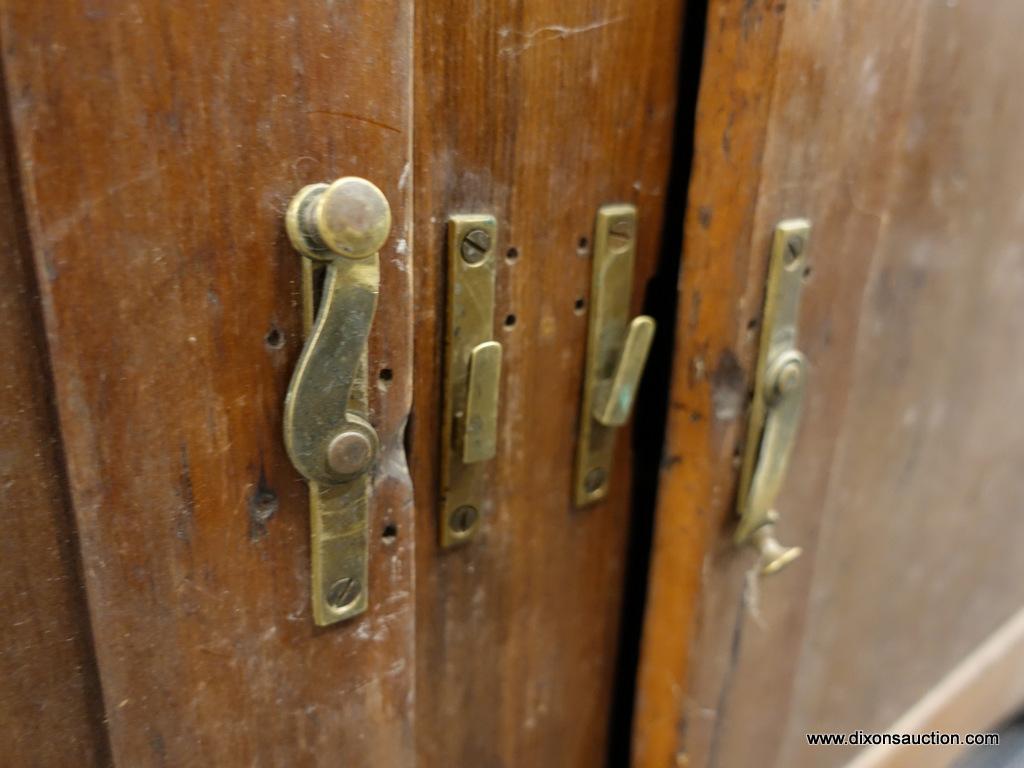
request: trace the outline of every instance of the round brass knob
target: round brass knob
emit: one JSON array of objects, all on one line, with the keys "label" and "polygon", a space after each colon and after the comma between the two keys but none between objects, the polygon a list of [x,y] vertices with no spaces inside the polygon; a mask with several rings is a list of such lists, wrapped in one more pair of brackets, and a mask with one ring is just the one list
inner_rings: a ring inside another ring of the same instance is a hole
[{"label": "round brass knob", "polygon": [[338,255],[351,259],[362,259],[377,253],[386,240],[391,229],[391,213],[389,203],[380,189],[368,180],[355,176],[341,178],[330,184],[316,184],[305,187],[291,200],[286,216],[286,227],[293,246],[303,254],[316,260],[329,261]]}]

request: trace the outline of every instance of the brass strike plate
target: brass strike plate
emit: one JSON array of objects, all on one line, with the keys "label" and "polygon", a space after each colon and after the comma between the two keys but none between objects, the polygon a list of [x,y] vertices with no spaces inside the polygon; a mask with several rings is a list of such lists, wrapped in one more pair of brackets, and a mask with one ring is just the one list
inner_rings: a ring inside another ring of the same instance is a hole
[{"label": "brass strike plate", "polygon": [[630,319],[637,232],[637,209],[629,204],[602,205],[597,214],[594,240],[589,325],[573,497],[577,506],[588,505],[606,497],[614,452],[616,429],[628,421],[655,330],[655,321],[646,315]]},{"label": "brass strike plate", "polygon": [[501,344],[493,340],[496,260],[495,253],[496,221],[492,215],[452,215],[448,222],[447,262],[448,268],[444,389],[439,527],[440,545],[450,547],[465,543],[473,538],[480,526],[483,501],[486,494],[489,462],[496,454],[497,426],[502,356]]}]

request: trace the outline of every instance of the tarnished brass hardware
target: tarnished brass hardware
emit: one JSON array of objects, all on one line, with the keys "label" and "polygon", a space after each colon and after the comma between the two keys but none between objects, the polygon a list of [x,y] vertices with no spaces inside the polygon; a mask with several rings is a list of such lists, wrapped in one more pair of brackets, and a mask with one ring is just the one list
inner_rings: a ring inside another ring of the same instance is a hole
[{"label": "tarnished brass hardware", "polygon": [[736,544],[752,543],[760,554],[761,573],[767,575],[778,572],[802,554],[800,547],[784,547],[774,538],[778,514],[772,507],[784,480],[798,431],[807,377],[807,361],[796,345],[798,313],[806,263],[806,252],[811,223],[803,219],[781,221],[776,227],[770,259],[760,346],[747,438],[738,494],[738,512],[741,518],[735,535]]},{"label": "tarnished brass hardware", "polygon": [[[304,257],[302,288],[304,325],[307,337],[287,392],[284,409],[284,444],[294,465],[310,483],[312,604],[314,622],[325,626],[358,615],[367,608],[368,509],[369,473],[379,451],[378,435],[367,419],[366,343],[376,308],[380,277],[378,251],[386,239],[391,225],[390,207],[382,192],[367,180],[347,176],[332,183],[306,186],[293,198],[286,214],[286,227],[292,244]],[[323,285],[319,298],[314,288],[318,271],[322,271]]]},{"label": "tarnished brass hardware", "polygon": [[611,379],[600,380],[595,387],[593,416],[600,424],[610,427],[616,427],[624,425],[628,419],[653,338],[655,323],[653,319],[647,316],[638,316],[630,323],[620,357]]},{"label": "tarnished brass hardware", "polygon": [[441,546],[448,547],[467,542],[475,535],[481,520],[480,511],[487,485],[488,461],[496,456],[502,345],[494,340],[495,271],[496,267],[495,249],[496,221],[492,215],[452,215],[448,222],[447,343],[445,353],[444,398],[442,421],[442,448],[439,528]]},{"label": "tarnished brass hardware", "polygon": [[629,319],[636,247],[637,213],[635,206],[627,204],[609,204],[601,207],[597,214],[594,239],[589,326],[574,486],[575,503],[581,507],[606,497],[615,442],[615,429],[628,421],[655,330],[655,321],[647,315]]},{"label": "tarnished brass hardware", "polygon": [[470,464],[491,459],[496,455],[497,421],[502,355],[502,345],[495,340],[478,344],[470,354],[467,394],[463,422],[462,463]]}]

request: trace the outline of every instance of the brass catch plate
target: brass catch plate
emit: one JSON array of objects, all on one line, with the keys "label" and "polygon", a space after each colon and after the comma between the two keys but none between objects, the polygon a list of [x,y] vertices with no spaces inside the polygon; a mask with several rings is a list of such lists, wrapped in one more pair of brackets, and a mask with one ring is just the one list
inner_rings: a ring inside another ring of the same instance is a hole
[{"label": "brass catch plate", "polygon": [[589,325],[573,496],[578,507],[597,502],[607,496],[615,443],[616,429],[626,423],[632,408],[655,330],[654,320],[646,315],[630,319],[637,230],[637,212],[635,206],[628,204],[609,204],[601,207],[597,213],[594,240]]},{"label": "brass catch plate", "polygon": [[444,548],[466,543],[473,538],[480,526],[490,463],[496,454],[497,427],[502,356],[501,344],[493,340],[496,260],[495,253],[496,220],[490,215],[466,214],[449,217],[447,251],[448,269],[442,434],[439,539]]}]

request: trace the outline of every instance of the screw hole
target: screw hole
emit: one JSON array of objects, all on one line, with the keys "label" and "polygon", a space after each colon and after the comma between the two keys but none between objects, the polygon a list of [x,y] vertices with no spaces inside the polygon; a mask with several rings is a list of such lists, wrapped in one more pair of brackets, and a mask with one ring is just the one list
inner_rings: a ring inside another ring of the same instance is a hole
[{"label": "screw hole", "polygon": [[285,338],[283,332],[275,326],[272,326],[265,337],[265,344],[272,349],[281,349],[284,345]]},{"label": "screw hole", "polygon": [[509,263],[513,262],[517,260],[519,256],[518,249],[514,247],[510,247],[506,254],[506,258]]},{"label": "screw hole", "polygon": [[756,329],[758,325],[758,318],[753,318],[748,321],[746,326],[748,331],[752,331]]},{"label": "screw hole", "polygon": [[379,379],[384,382],[390,382],[393,378],[393,373],[392,369],[388,368],[382,368],[379,373]]},{"label": "screw hole", "polygon": [[586,302],[584,298],[580,297],[575,300],[574,305],[574,309],[575,313],[579,315],[583,314],[586,306]]},{"label": "screw hole", "polygon": [[515,314],[508,314],[504,320],[504,324],[506,328],[511,328],[515,326],[517,319]]},{"label": "screw hole", "polygon": [[803,275],[802,275],[804,280],[807,280],[810,276],[812,272],[812,267],[808,266],[804,268]]},{"label": "screw hole", "polygon": [[386,544],[392,544],[397,538],[397,526],[393,523],[387,523],[382,532],[382,541]]},{"label": "screw hole", "polygon": [[577,247],[579,255],[585,255],[587,251],[589,246],[589,242],[588,238],[584,236],[579,238]]},{"label": "screw hole", "polygon": [[270,519],[276,513],[278,506],[278,502],[276,494],[273,491],[265,490],[259,492],[255,497],[252,508],[252,516],[255,521],[259,523],[264,523]]}]

